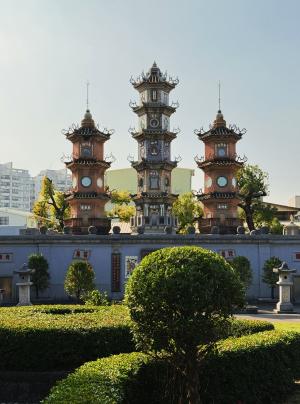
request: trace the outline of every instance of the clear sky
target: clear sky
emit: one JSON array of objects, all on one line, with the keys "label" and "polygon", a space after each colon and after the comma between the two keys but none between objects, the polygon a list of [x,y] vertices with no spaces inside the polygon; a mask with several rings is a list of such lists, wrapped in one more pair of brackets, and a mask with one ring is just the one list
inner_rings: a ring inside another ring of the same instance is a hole
[{"label": "clear sky", "polygon": [[217,83],[220,79],[222,84],[221,104],[225,119],[247,129],[247,133],[238,144],[238,153],[247,156],[249,164],[257,164],[270,174],[270,200],[284,204],[293,194],[300,194],[299,168],[300,132],[299,116],[300,108],[300,0],[294,0],[163,0],[0,0],[0,97],[1,137],[0,162],[13,161],[16,168],[28,168],[33,175],[46,168],[55,169],[64,167],[60,160],[63,154],[71,154],[71,145],[61,133],[61,129],[81,121],[85,108],[85,82],[90,81],[90,107],[95,120],[102,126],[115,129],[115,133],[106,145],[107,154],[112,152],[116,158],[113,168],[128,167],[127,155],[131,153],[137,156],[137,145],[128,132],[128,127],[136,125],[136,117],[127,104],[138,97],[129,82],[129,78],[147,70],[155,59],[162,70],[179,77],[180,83],[172,93],[171,99],[180,103],[180,107],[172,117],[171,128],[180,126],[181,132],[173,143],[172,156],[180,154],[182,158],[179,166],[195,168],[194,189],[202,187],[203,177],[194,161],[194,156],[203,154],[204,148],[194,133],[194,128],[207,127],[213,121],[218,107]]}]

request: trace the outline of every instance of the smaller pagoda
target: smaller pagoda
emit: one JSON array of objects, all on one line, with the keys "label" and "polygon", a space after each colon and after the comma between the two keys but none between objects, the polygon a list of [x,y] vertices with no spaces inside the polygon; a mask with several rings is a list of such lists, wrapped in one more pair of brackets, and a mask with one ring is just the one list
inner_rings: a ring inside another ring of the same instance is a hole
[{"label": "smaller pagoda", "polygon": [[73,152],[70,159],[65,163],[67,168],[72,172],[72,188],[67,197],[71,210],[71,217],[65,220],[65,226],[70,227],[73,234],[87,234],[90,232],[98,234],[108,234],[111,226],[111,220],[107,218],[104,209],[105,204],[110,200],[110,195],[104,185],[104,177],[105,171],[109,168],[111,163],[104,159],[104,144],[110,137],[113,131],[99,130],[96,126],[89,109],[87,109],[80,127],[75,125],[68,131],[63,132],[67,139],[73,143]]},{"label": "smaller pagoda", "polygon": [[221,111],[219,109],[216,118],[208,131],[200,130],[195,130],[196,135],[205,144],[205,155],[200,158],[196,157],[195,159],[199,168],[204,171],[204,192],[201,191],[197,196],[198,200],[202,202],[204,207],[204,217],[199,221],[200,233],[209,233],[214,232],[222,234],[236,234],[238,226],[242,225],[243,221],[238,218],[238,210],[239,198],[238,194],[236,174],[246,161],[245,157],[242,158],[236,155],[236,144],[242,137],[246,130],[241,130],[234,125],[227,126]]}]

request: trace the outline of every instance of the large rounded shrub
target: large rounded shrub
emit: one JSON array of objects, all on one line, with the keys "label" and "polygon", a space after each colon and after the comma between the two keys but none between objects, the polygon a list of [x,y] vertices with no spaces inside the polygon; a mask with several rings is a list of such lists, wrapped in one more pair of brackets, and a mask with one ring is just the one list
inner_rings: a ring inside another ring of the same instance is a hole
[{"label": "large rounded shrub", "polygon": [[198,247],[173,247],[159,250],[145,257],[135,269],[127,284],[126,291],[126,299],[133,322],[133,333],[139,348],[144,350],[167,351],[173,358],[174,367],[181,370],[186,397],[195,404],[199,402],[197,369],[199,354],[197,346],[211,344],[219,338],[223,331],[226,320],[231,314],[233,306],[239,306],[243,304],[243,286],[230,265],[220,255]]}]

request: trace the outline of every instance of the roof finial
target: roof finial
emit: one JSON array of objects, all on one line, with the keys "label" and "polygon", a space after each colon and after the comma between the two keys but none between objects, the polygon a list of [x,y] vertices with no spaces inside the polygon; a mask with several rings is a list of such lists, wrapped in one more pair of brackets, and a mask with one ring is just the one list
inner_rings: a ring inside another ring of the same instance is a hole
[{"label": "roof finial", "polygon": [[89,86],[90,84],[88,80],[86,83],[86,102],[87,110],[89,110]]},{"label": "roof finial", "polygon": [[221,83],[219,79],[218,86],[218,92],[219,96],[218,98],[219,110],[217,111],[221,112]]}]

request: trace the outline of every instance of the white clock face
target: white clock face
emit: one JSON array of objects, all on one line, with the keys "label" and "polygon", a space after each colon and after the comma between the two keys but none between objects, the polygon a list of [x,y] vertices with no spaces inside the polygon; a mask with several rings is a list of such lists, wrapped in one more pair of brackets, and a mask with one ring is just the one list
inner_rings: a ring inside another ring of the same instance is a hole
[{"label": "white clock face", "polygon": [[92,179],[90,177],[86,176],[85,176],[81,178],[81,183],[83,187],[89,187],[91,185],[92,181]]},{"label": "white clock face", "polygon": [[77,178],[74,176],[72,180],[73,189],[74,188],[76,188],[77,184]]},{"label": "white clock face", "polygon": [[102,178],[99,177],[97,180],[97,185],[100,189],[103,185],[103,181]]},{"label": "white clock face", "polygon": [[217,183],[219,187],[225,187],[227,185],[227,181],[228,182],[226,177],[222,176],[221,176],[217,178]]}]

